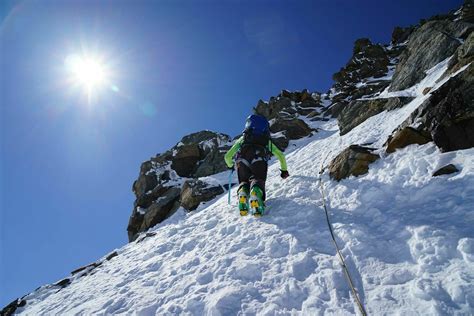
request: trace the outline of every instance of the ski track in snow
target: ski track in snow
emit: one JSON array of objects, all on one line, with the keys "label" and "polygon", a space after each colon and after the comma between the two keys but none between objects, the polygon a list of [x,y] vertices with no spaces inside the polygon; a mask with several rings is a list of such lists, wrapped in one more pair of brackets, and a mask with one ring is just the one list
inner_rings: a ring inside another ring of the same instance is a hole
[{"label": "ski track in snow", "polygon": [[[382,157],[370,166],[368,174],[338,182],[330,181],[326,172],[322,177],[329,203],[330,214],[336,236],[356,287],[369,314],[380,315],[454,314],[465,315],[474,314],[474,149],[441,153],[432,142],[422,146],[412,145],[388,155],[383,154],[383,144],[391,133],[428,97],[418,93],[413,101],[401,109],[382,113],[370,118],[341,138],[335,121],[314,123],[321,130],[307,139],[291,142],[287,156],[290,177],[284,181],[279,178],[278,163],[270,165],[267,186],[268,215],[259,219],[238,216],[235,187],[232,191],[233,203],[228,206],[226,193],[187,215],[181,209],[173,216],[153,229],[156,235],[137,243],[131,243],[118,250],[119,255],[95,269],[91,275],[73,278],[71,284],[60,291],[44,286],[26,297],[28,304],[17,312],[29,315],[48,314],[228,315],[351,315],[358,313],[336,255],[327,226],[317,180],[321,166],[326,165],[342,150],[351,144],[367,144],[378,149]],[[417,87],[417,92],[434,83],[446,69],[446,63],[435,66]],[[433,178],[432,173],[449,162],[455,164],[461,172]]]}]

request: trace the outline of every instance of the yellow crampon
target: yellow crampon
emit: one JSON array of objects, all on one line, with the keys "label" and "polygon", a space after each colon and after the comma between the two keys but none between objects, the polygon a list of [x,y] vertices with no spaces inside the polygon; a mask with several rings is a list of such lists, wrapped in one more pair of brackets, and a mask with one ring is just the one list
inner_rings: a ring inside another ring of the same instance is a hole
[{"label": "yellow crampon", "polygon": [[242,216],[244,216],[248,215],[248,203],[247,198],[248,198],[247,194],[248,194],[244,188],[242,188],[238,193],[239,207],[240,215]]},{"label": "yellow crampon", "polygon": [[251,195],[250,200],[250,209],[252,210],[252,214],[256,217],[260,217],[263,215],[264,209],[264,205],[262,202],[262,206],[260,203],[262,194],[261,190],[257,187],[256,187],[254,188],[253,188],[250,195]]}]

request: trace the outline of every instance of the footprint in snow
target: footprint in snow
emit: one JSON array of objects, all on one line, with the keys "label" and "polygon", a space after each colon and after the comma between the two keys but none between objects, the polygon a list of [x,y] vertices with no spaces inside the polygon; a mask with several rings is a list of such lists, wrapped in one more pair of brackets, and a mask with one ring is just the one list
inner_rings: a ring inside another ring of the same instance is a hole
[{"label": "footprint in snow", "polygon": [[292,264],[291,268],[294,276],[298,281],[303,281],[307,279],[315,270],[317,266],[317,264],[311,256],[310,256],[307,252],[304,257],[298,260],[295,260]]},{"label": "footprint in snow", "polygon": [[233,274],[235,278],[245,281],[250,282],[261,281],[262,279],[262,268],[261,266],[257,264],[247,263],[243,262],[241,267],[236,268],[231,274],[232,275]]},{"label": "footprint in snow", "polygon": [[211,219],[206,222],[205,226],[204,226],[206,230],[209,230],[213,228],[217,225],[218,221],[215,219]]},{"label": "footprint in snow", "polygon": [[208,272],[201,274],[197,277],[197,281],[200,285],[204,285],[210,283],[213,279],[213,274],[211,272]]},{"label": "footprint in snow", "polygon": [[269,253],[270,257],[274,258],[278,258],[287,256],[289,253],[289,246],[288,241],[284,240],[271,240],[269,246]]}]

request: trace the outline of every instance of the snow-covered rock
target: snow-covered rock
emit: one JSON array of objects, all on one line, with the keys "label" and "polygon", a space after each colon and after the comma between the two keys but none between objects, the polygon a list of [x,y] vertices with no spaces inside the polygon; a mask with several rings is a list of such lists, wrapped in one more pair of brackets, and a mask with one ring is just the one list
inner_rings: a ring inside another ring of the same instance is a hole
[{"label": "snow-covered rock", "polygon": [[209,200],[223,192],[222,186],[225,181],[211,181],[213,184],[199,181],[206,190],[193,191],[192,198],[192,204],[188,198],[182,203],[183,198],[189,195],[182,190],[188,188],[182,185],[196,179],[218,174],[227,169],[223,159],[224,153],[231,146],[231,138],[224,134],[207,131],[201,131],[183,137],[173,148],[142,163],[138,179],[133,183],[133,191],[136,196],[133,210],[129,220],[127,229],[129,240],[132,241],[138,238],[138,234],[146,231],[171,215],[181,206],[188,210],[196,208],[196,203]]},{"label": "snow-covered rock", "polygon": [[[237,211],[236,188],[231,189],[232,202],[229,206],[226,195],[210,196],[205,204],[191,203],[195,209],[190,212],[181,207],[180,197],[165,201],[168,189],[181,197],[183,183],[199,183],[203,189],[221,186],[227,181],[226,173],[208,174],[197,179],[180,176],[172,166],[172,158],[178,156],[180,148],[194,144],[208,155],[216,148],[230,146],[230,139],[218,137],[216,142],[194,137],[184,138],[165,155],[160,155],[143,164],[134,187],[137,199],[133,214],[145,217],[157,203],[172,204],[172,211],[159,223],[136,235],[137,239],[93,263],[75,270],[67,277],[52,284],[43,286],[8,305],[1,314],[48,315],[91,314],[183,315],[353,315],[359,312],[338,260],[325,217],[324,206],[328,208],[334,233],[362,303],[369,315],[474,315],[474,148],[472,144],[447,150],[437,142],[406,142],[387,154],[387,141],[395,132],[404,130],[433,132],[438,127],[472,129],[472,52],[438,61],[410,86],[401,91],[391,91],[387,88],[374,95],[365,95],[363,100],[377,100],[398,97],[411,97],[405,105],[377,110],[341,136],[337,119],[323,118],[320,109],[329,111],[338,105],[337,95],[343,93],[334,88],[327,94],[283,92],[268,102],[261,101],[260,107],[279,108],[279,99],[286,104],[272,118],[274,125],[280,119],[289,117],[301,120],[314,132],[298,139],[288,139],[287,161],[291,177],[280,180],[278,161],[270,161],[267,184],[267,215],[260,218],[241,217]],[[379,158],[371,163],[365,171],[338,181],[331,180],[328,165],[351,145],[370,147]],[[301,104],[316,102],[317,119],[313,120]],[[448,164],[459,171],[432,177]],[[373,83],[369,77],[353,84],[361,86]],[[194,186],[187,185],[187,194],[192,198]],[[458,19],[465,10],[447,16]],[[275,136],[285,136],[285,131],[275,131]],[[407,36],[409,42],[415,31]],[[390,82],[391,73],[384,78]]]}]

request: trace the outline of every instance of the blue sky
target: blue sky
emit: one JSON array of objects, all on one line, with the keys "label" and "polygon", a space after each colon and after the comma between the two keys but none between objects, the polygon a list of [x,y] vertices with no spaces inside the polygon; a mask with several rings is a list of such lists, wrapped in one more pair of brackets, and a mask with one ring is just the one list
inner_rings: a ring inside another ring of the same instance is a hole
[{"label": "blue sky", "polygon": [[[89,263],[127,242],[126,228],[134,199],[131,187],[138,174],[141,162],[174,145],[186,134],[204,129],[209,129],[235,135],[241,131],[244,120],[258,100],[277,95],[281,89],[326,91],[332,84],[331,75],[345,65],[351,55],[354,39],[367,36],[375,42],[388,43],[393,27],[413,24],[424,18],[459,7],[463,1],[432,0],[406,1],[199,1],[90,1],[2,1],[0,35],[0,131],[1,135],[0,170],[0,307],[44,284],[55,282],[76,268]],[[64,62],[67,56],[84,52],[101,56],[110,72],[109,83],[98,88],[89,102],[82,88],[70,84]]]}]

